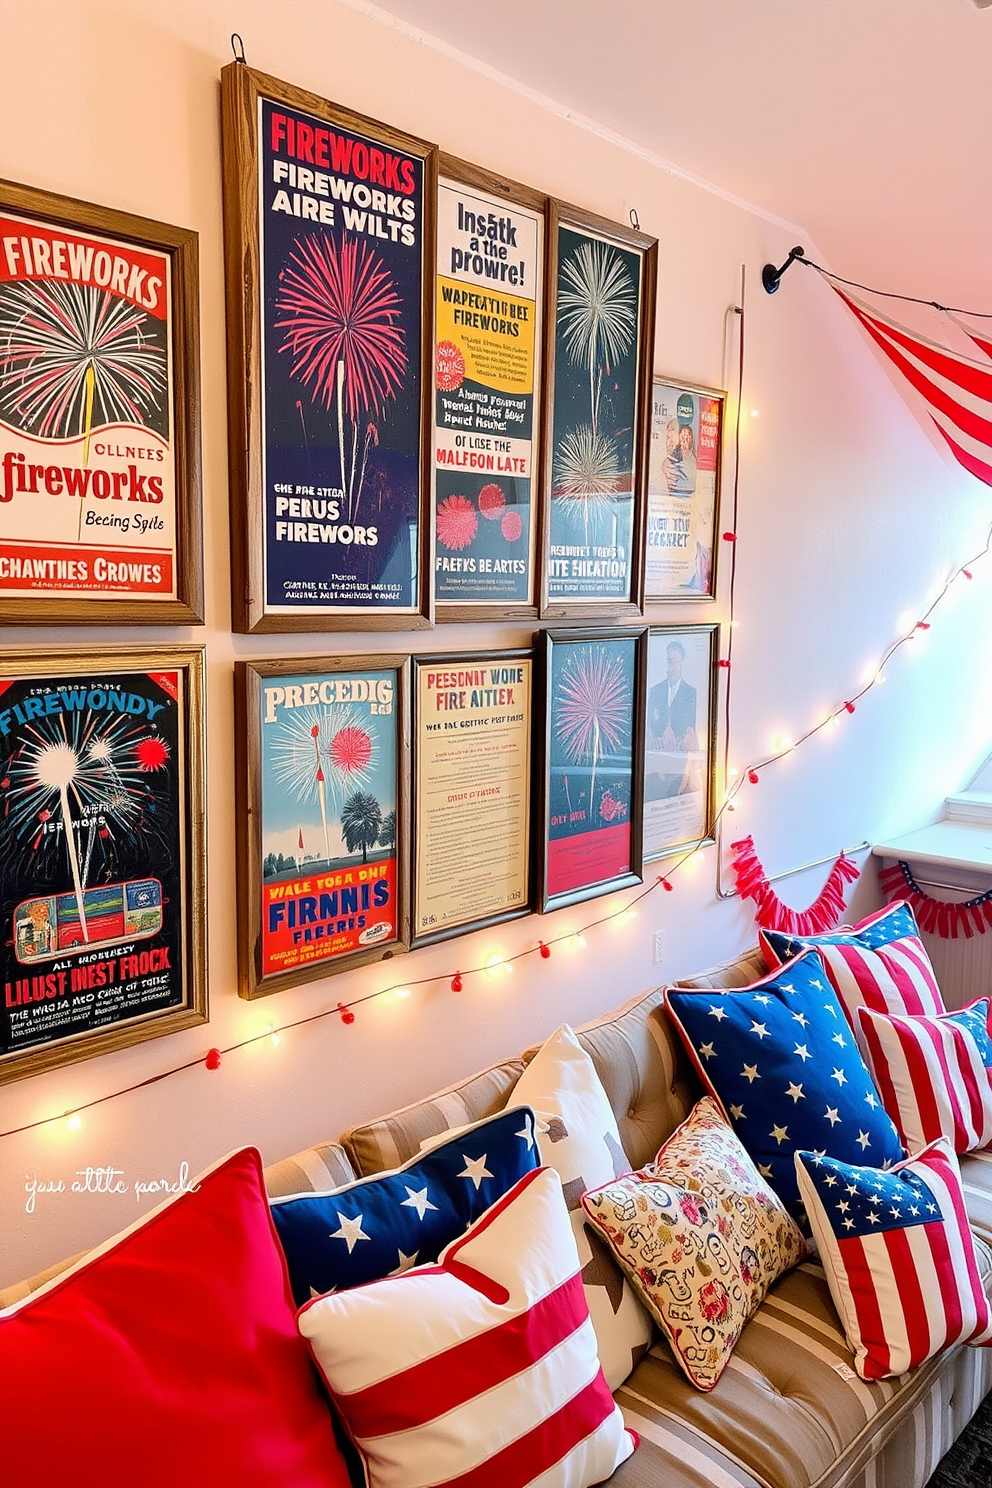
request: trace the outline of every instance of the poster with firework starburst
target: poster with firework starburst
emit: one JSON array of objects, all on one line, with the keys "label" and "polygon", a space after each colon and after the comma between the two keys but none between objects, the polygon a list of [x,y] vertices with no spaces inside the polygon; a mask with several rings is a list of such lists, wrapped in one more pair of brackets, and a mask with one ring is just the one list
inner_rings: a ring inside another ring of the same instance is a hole
[{"label": "poster with firework starburst", "polygon": [[0,1014],[0,1081],[204,1021],[206,1008],[202,950],[202,842],[198,745],[202,657],[200,648],[177,648],[175,652],[142,653],[107,650],[81,658],[23,653],[5,658],[0,681],[0,925],[3,999]]},{"label": "poster with firework starburst", "polygon": [[407,817],[401,759],[406,739],[406,662],[394,656],[315,660],[305,671],[282,661],[240,665],[236,675],[240,733],[248,742],[239,777],[239,858],[245,866],[241,910],[241,993],[252,998],[405,950],[408,938],[403,837]]},{"label": "poster with firework starburst", "polygon": [[196,234],[8,183],[0,183],[0,619],[28,624],[60,620],[174,622],[202,619],[196,345]]},{"label": "poster with firework starburst", "polygon": [[537,474],[534,455],[539,447],[539,382],[542,338],[544,219],[545,199],[530,189],[499,179],[474,167],[443,157],[438,193],[435,384],[434,584],[439,619],[470,620],[509,614],[536,615],[535,576]]},{"label": "poster with firework starburst", "polygon": [[633,746],[640,736],[641,686],[646,631],[613,630],[543,632],[545,688],[545,760],[542,807],[545,838],[541,861],[541,910],[545,912],[641,881],[641,752]]},{"label": "poster with firework starburst", "polygon": [[643,522],[650,426],[650,367],[653,354],[657,240],[559,203],[551,203],[548,234],[555,250],[549,284],[547,401],[545,570],[542,614],[551,617],[641,613],[643,591]]},{"label": "poster with firework starburst", "polygon": [[429,429],[432,302],[427,293],[433,253],[436,151],[430,146],[234,63],[223,75],[229,278],[232,495],[235,502],[236,554],[243,582],[236,584],[235,624],[248,630],[408,628],[429,623],[432,601],[426,497],[429,492]]}]

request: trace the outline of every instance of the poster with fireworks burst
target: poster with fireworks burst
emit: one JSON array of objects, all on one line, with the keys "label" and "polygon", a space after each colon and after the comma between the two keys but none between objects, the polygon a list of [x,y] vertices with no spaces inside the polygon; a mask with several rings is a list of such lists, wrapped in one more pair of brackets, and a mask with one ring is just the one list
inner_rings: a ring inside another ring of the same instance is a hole
[{"label": "poster with fireworks burst", "polygon": [[0,908],[3,1003],[0,1019],[0,1078],[27,1072],[24,1057],[41,1050],[45,1067],[203,1020],[205,1010],[193,946],[194,920],[199,921],[189,853],[203,854],[189,791],[197,770],[188,750],[191,704],[200,687],[188,674],[202,662],[199,649],[194,656],[166,656],[154,670],[138,669],[107,651],[84,666],[68,659],[21,655],[5,661],[0,680]]},{"label": "poster with fireworks burst", "polygon": [[549,309],[548,350],[547,530],[543,614],[640,613],[643,578],[643,517],[649,429],[650,362],[653,348],[656,242],[640,234],[553,202],[548,227],[555,249],[553,280],[554,314]]},{"label": "poster with fireworks burst", "polygon": [[724,393],[655,379],[652,388],[652,424],[648,495],[645,576],[645,597],[651,601],[692,598],[711,599],[715,597],[714,553],[721,464],[721,433]]},{"label": "poster with fireworks burst", "polygon": [[[224,73],[229,309],[236,319],[229,342],[236,429],[231,444],[239,558],[247,580],[236,598],[236,624],[251,630],[409,627],[428,623],[433,609],[425,508],[430,487],[429,434],[432,302],[425,293],[432,268],[437,155],[432,147],[237,65]],[[245,295],[242,265],[258,265]]]},{"label": "poster with fireworks burst", "polygon": [[172,621],[200,620],[202,613],[195,359],[196,235],[8,184],[0,186],[0,619],[38,623],[60,619]]},{"label": "poster with fireworks burst", "polygon": [[633,741],[638,737],[645,631],[543,632],[546,694],[542,912],[640,882],[641,832],[641,764]]},{"label": "poster with fireworks burst", "polygon": [[540,360],[544,229],[543,201],[526,188],[503,182],[498,196],[480,187],[474,167],[460,164],[460,179],[439,181],[435,331],[435,594],[441,619],[487,618],[478,606],[534,607],[534,554],[536,545],[534,452],[538,444],[536,401]]},{"label": "poster with fireworks burst", "polygon": [[257,836],[244,842],[250,898],[244,923],[242,994],[256,996],[392,954],[406,943],[405,887],[399,862],[405,814],[400,764],[405,741],[405,663],[399,657],[317,661],[306,672],[281,662],[239,667],[238,695],[247,719],[248,777],[258,780],[258,801],[237,815],[243,832],[251,825]]}]

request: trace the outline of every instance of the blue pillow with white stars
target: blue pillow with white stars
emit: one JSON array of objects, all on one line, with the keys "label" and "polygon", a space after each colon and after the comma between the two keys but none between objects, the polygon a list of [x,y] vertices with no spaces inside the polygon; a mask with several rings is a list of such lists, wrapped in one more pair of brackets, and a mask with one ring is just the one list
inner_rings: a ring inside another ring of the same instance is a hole
[{"label": "blue pillow with white stars", "polygon": [[816,951],[810,951],[746,988],[732,991],[667,989],[666,1004],[705,1084],[724,1107],[735,1132],[766,1179],[808,1234],[795,1173],[795,1150],[819,1152],[849,1163],[886,1167],[904,1157],[897,1130],[886,1112]]},{"label": "blue pillow with white stars", "polygon": [[269,1201],[276,1229],[286,1256],[293,1295],[298,1305],[328,1291],[349,1289],[436,1260],[442,1250],[539,1163],[534,1111],[521,1106],[488,1117],[401,1167],[361,1179],[333,1191],[275,1198]]}]

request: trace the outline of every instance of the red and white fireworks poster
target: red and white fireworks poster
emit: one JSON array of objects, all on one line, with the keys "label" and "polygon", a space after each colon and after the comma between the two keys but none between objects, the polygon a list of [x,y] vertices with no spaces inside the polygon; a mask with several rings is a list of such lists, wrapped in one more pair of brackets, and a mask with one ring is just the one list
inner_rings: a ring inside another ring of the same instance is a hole
[{"label": "red and white fireworks poster", "polygon": [[435,594],[438,602],[464,605],[486,603],[534,603],[535,504],[534,453],[538,440],[537,402],[542,324],[542,269],[544,221],[541,211],[456,182],[440,181],[438,196],[435,377]]},{"label": "red and white fireworks poster", "polygon": [[39,672],[0,680],[0,919],[2,942],[0,1060],[181,1006],[186,1001],[184,837],[184,681],[179,671],[114,670]]},{"label": "red and white fireworks poster", "polygon": [[172,263],[168,252],[5,210],[0,213],[0,600],[34,598],[174,600],[177,596],[177,488],[171,351],[173,330]]},{"label": "red and white fireworks poster", "polygon": [[620,633],[593,632],[587,640],[567,633],[545,632],[547,652],[548,772],[546,783],[544,909],[600,894],[638,880],[632,812],[638,808],[633,743],[640,638]]}]

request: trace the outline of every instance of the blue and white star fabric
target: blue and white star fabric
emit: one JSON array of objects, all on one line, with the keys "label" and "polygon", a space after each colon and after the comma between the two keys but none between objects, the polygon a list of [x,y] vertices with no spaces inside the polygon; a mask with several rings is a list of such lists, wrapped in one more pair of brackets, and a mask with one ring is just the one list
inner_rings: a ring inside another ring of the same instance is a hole
[{"label": "blue and white star fabric", "polygon": [[539,1165],[535,1115],[529,1107],[519,1106],[487,1118],[397,1168],[324,1193],[310,1193],[273,1199],[270,1208],[287,1261],[294,1299],[299,1306],[312,1297],[396,1275],[412,1267],[436,1261],[441,1251],[527,1174]]},{"label": "blue and white star fabric", "polygon": [[800,1223],[805,1224],[794,1168],[794,1151],[804,1148],[848,1162],[887,1167],[903,1158],[903,1149],[816,952],[811,951],[745,989],[730,991],[666,991],[666,1004],[706,1085],[722,1104],[736,1132],[762,1174]]}]

